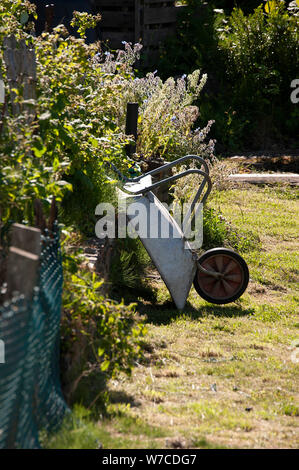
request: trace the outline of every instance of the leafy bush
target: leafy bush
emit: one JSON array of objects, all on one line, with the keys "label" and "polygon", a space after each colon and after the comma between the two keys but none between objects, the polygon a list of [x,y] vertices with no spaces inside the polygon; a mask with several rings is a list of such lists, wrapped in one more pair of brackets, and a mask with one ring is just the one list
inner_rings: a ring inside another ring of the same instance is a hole
[{"label": "leafy bush", "polygon": [[245,107],[248,121],[242,130],[243,135],[249,132],[249,139],[254,134],[257,138],[260,145],[269,140],[273,140],[276,133],[288,133],[293,123],[288,123],[289,129],[285,126],[285,118],[290,115],[293,105],[290,100],[290,84],[293,78],[297,77],[299,71],[298,61],[294,60],[299,54],[298,18],[287,11],[285,3],[275,0],[267,3],[265,9],[262,4],[251,14],[246,17],[241,9],[234,9],[231,15],[222,19],[226,22],[218,29],[219,47],[224,56],[227,66],[226,71],[228,79],[232,83],[235,105],[239,111]]},{"label": "leafy bush", "polygon": [[[78,271],[72,274],[70,269],[65,269],[66,274],[65,278],[63,299],[62,336],[62,366],[65,392],[69,400],[73,400],[82,384],[86,395],[86,382],[90,383],[87,389],[88,399],[98,394],[103,388],[98,389],[99,381],[103,383],[120,371],[130,374],[133,366],[141,353],[140,344],[146,330],[141,320],[134,311],[134,303],[127,306],[122,303],[117,303],[104,297],[100,292],[102,283],[97,280],[95,274]],[[92,382],[96,382],[97,386],[88,391]]]},{"label": "leafy bush", "polygon": [[139,157],[144,159],[163,158],[169,161],[186,154],[199,153],[204,156],[212,154],[214,148],[212,140],[207,145],[204,141],[213,122],[211,121],[202,129],[198,128],[193,131],[193,126],[198,116],[198,108],[192,104],[198,97],[207,80],[207,76],[203,75],[200,79],[200,70],[195,70],[191,75],[184,75],[176,80],[172,76],[163,82],[161,78],[154,73],[149,73],[143,78],[136,78],[128,85],[126,92],[128,99],[138,102],[140,106],[139,119],[139,130],[136,150]]},{"label": "leafy bush", "polygon": [[264,3],[260,1],[236,1],[234,11],[232,2],[217,0],[206,2],[199,0],[185,0],[186,7],[181,10],[176,38],[167,43],[161,55],[161,62],[158,67],[164,78],[172,74],[190,73],[196,68],[208,73],[209,81],[202,94],[198,105],[200,114],[198,122],[200,126],[211,118],[216,122],[211,131],[211,137],[217,140],[217,150],[221,152],[269,148],[275,142],[289,147],[296,144],[296,136],[298,132],[298,113],[296,107],[290,100],[290,83],[298,74],[298,30],[299,17],[295,5],[287,10],[287,2],[275,1]]},{"label": "leafy bush", "polygon": [[58,201],[63,199],[64,217],[65,224],[71,223],[87,233],[93,231],[94,223],[93,213],[96,206],[107,194],[107,186],[105,161],[125,161],[124,150],[126,139],[117,124],[117,100],[115,95],[121,92],[121,87],[114,83],[116,73],[111,76],[104,71],[96,56],[98,50],[96,45],[88,46],[81,40],[66,35],[63,27],[57,27],[53,33],[44,33],[41,38],[24,37],[34,43],[37,60],[37,99],[35,104],[37,119],[32,123],[28,122],[25,113],[17,116],[8,115],[5,120],[0,138],[1,165],[0,172],[4,184],[1,185],[1,214],[4,221],[10,218],[17,220],[28,218],[31,212],[33,199],[37,197],[42,200],[45,208],[50,205],[51,196],[55,195]]},{"label": "leafy bush", "polygon": [[110,280],[112,284],[112,294],[117,298],[124,298],[127,300],[136,300],[140,297],[153,301],[155,300],[155,294],[153,290],[146,285],[145,277],[146,269],[151,263],[149,256],[139,239],[125,238],[127,239],[117,239],[110,271]]}]

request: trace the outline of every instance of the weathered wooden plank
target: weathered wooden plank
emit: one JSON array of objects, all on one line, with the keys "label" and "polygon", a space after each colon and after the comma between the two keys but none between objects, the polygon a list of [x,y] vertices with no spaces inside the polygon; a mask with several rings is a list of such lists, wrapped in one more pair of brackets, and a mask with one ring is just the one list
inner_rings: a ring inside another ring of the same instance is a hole
[{"label": "weathered wooden plank", "polygon": [[26,226],[19,224],[13,224],[12,228],[11,245],[9,249],[7,260],[6,280],[7,284],[7,299],[11,296],[12,292],[17,291],[29,298],[32,296],[33,288],[37,285],[39,265],[41,249],[41,231],[35,228]]},{"label": "weathered wooden plank", "polygon": [[229,179],[234,182],[258,184],[281,183],[299,184],[299,174],[293,173],[245,173],[241,174],[235,174],[229,175]]},{"label": "weathered wooden plank", "polygon": [[177,15],[177,9],[174,7],[168,7],[170,8],[164,7],[166,8],[145,8],[144,11],[144,25],[158,24],[171,23],[175,23]]},{"label": "weathered wooden plank", "polygon": [[140,0],[135,0],[135,6],[134,19],[135,23],[134,28],[134,41],[135,43],[139,42],[139,41],[141,37],[141,7]]},{"label": "weathered wooden plank", "polygon": [[12,226],[11,239],[11,246],[21,249],[34,254],[40,257],[41,249],[41,231],[34,227],[29,227],[15,222]]},{"label": "weathered wooden plank", "polygon": [[5,101],[5,86],[2,76],[1,69],[0,72],[0,104],[3,104]]},{"label": "weathered wooden plank", "polygon": [[118,48],[122,47],[122,41],[133,42],[138,42],[141,40],[144,46],[143,53],[147,52],[147,48],[156,47],[175,32],[177,13],[180,9],[176,7],[174,0],[108,0],[96,0],[94,3],[102,14],[102,21],[100,26],[102,31],[102,37],[103,41],[109,40],[110,47],[114,48]]},{"label": "weathered wooden plank", "polygon": [[101,12],[101,8],[107,8],[105,9],[118,7],[119,9],[129,7],[133,8],[134,6],[135,0],[94,0],[94,4]]},{"label": "weathered wooden plank", "polygon": [[174,34],[175,30],[175,27],[167,27],[169,28],[154,29],[150,29],[144,30],[143,35],[143,44],[146,46],[153,46],[158,45],[169,37]]},{"label": "weathered wooden plank", "polygon": [[162,7],[165,6],[169,6],[169,4],[175,5],[175,0],[144,0],[144,5],[146,6],[151,5],[155,5],[160,4],[158,5]]},{"label": "weathered wooden plank", "polygon": [[102,37],[103,41],[109,41],[109,45],[113,48],[122,47],[122,41],[130,42],[134,42],[134,32],[129,32],[127,31],[123,32],[107,31],[103,30],[102,33]]},{"label": "weathered wooden plank", "polygon": [[[18,115],[23,110],[27,111],[29,122],[32,121],[35,115],[35,110],[34,105],[30,104],[28,102],[35,103],[36,95],[36,62],[35,51],[27,46],[24,40],[18,41],[17,42],[14,36],[5,37],[3,41],[4,53],[3,55],[6,68],[8,83],[11,91],[12,103],[12,110],[14,115]],[[15,102],[15,94],[12,90],[15,89],[22,90],[22,96],[26,103],[22,106],[18,103]]]},{"label": "weathered wooden plank", "polygon": [[[112,8],[116,8],[118,7],[119,9],[126,8],[134,8],[135,6],[135,0],[94,0],[94,6],[100,10],[101,12],[101,8],[106,9]],[[175,1],[176,0],[144,0],[144,5],[147,6],[155,6],[157,5],[163,7],[173,5],[174,7]]]},{"label": "weathered wooden plank", "polygon": [[134,12],[109,11],[105,11],[102,13],[101,28],[106,28],[110,27],[115,28],[123,28],[121,29],[129,28],[133,29],[134,28],[134,24],[135,18]]},{"label": "weathered wooden plank", "polygon": [[15,291],[25,295],[26,299],[32,297],[33,289],[38,281],[39,257],[36,255],[14,247],[10,247],[7,262],[7,273],[6,277],[7,287],[7,296],[9,297]]}]

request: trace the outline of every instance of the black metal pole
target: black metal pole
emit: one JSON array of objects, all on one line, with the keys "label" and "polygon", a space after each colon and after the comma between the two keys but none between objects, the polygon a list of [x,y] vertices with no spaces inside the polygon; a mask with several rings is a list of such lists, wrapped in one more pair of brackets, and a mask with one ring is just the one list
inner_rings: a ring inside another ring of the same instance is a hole
[{"label": "black metal pole", "polygon": [[126,152],[128,157],[134,153],[136,152],[137,129],[138,121],[138,103],[127,103],[126,125],[126,129],[125,131],[126,135],[133,135],[135,139],[135,143],[134,144],[130,144],[126,146]]}]

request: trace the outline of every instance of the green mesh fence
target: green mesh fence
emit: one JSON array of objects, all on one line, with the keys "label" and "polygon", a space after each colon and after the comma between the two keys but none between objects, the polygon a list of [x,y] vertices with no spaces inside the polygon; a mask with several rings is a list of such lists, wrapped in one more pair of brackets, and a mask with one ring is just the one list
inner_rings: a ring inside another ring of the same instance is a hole
[{"label": "green mesh fence", "polygon": [[39,279],[39,284],[34,291],[33,299],[29,302],[21,296],[16,296],[0,308],[0,340],[4,341],[5,353],[5,362],[0,364],[0,448],[40,448],[38,435],[40,430],[54,431],[61,423],[67,407],[61,392],[59,373],[59,352],[60,330],[61,300],[63,279],[58,230],[56,226],[52,236],[47,235],[42,237],[42,249]]}]

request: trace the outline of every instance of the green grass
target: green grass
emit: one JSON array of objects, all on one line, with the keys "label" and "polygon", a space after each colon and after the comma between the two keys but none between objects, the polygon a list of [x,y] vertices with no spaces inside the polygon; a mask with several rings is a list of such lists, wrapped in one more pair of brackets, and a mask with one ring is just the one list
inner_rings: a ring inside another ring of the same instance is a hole
[{"label": "green grass", "polygon": [[[110,405],[110,418],[105,420],[101,419],[97,420],[93,414],[85,408],[79,405],[75,405],[71,415],[69,415],[65,418],[61,428],[57,434],[49,435],[45,433],[41,433],[41,443],[43,447],[51,449],[57,448],[62,449],[84,449],[107,448],[117,448],[121,449],[132,448],[141,448],[145,445],[150,448],[154,448],[159,447],[157,439],[168,435],[161,428],[150,425],[130,413],[130,407],[116,407],[116,410]],[[113,420],[114,415],[115,426],[111,429],[111,423]]]},{"label": "green grass", "polygon": [[136,366],[131,377],[121,375],[109,383],[110,403],[103,418],[97,410],[80,420],[86,424],[76,424],[74,420],[54,436],[45,438],[45,447],[70,448],[95,448],[101,443],[104,448],[163,448],[167,447],[210,448],[298,448],[298,361],[294,361],[294,351],[299,338],[298,327],[298,191],[289,187],[271,188],[253,188],[223,191],[210,199],[211,208],[220,209],[225,218],[244,233],[251,232],[261,243],[242,253],[249,265],[251,280],[246,293],[235,303],[224,306],[211,305],[199,297],[193,287],[183,314],[176,310],[162,281],[151,281],[157,292],[157,302],[139,301],[138,311],[145,316],[148,330],[144,346],[144,357]]}]

